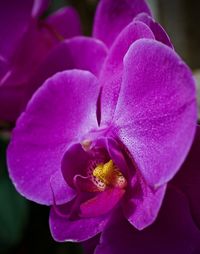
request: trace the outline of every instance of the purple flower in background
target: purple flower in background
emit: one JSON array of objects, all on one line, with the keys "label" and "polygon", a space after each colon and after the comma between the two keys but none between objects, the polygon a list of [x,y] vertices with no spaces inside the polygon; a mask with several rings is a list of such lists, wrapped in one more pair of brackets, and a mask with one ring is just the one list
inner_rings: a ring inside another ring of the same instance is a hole
[{"label": "purple flower in background", "polygon": [[[155,221],[165,195],[167,185],[180,168],[191,146],[196,128],[197,113],[195,84],[191,72],[175,52],[164,30],[151,19],[148,7],[143,1],[106,1],[102,0],[98,7],[95,19],[93,38],[78,37],[64,42],[54,49],[43,64],[37,78],[43,80],[47,72],[52,74],[56,70],[69,69],[73,66],[82,70],[70,70],[61,72],[48,79],[36,92],[29,102],[25,111],[19,118],[8,149],[8,163],[10,176],[17,190],[25,197],[39,203],[51,206],[50,226],[53,237],[58,241],[85,241],[101,233],[101,241],[96,250],[97,253],[116,253],[127,252],[134,246],[134,235],[138,234],[135,246],[137,252],[143,238],[140,233],[144,233],[146,241],[150,241],[148,230],[159,232],[159,226],[166,218],[171,202],[175,202],[174,210],[170,214],[173,222],[181,209],[187,212],[187,203],[180,194],[171,194],[172,190],[168,189],[162,209],[155,224],[151,225]],[[60,57],[64,51],[70,57],[69,68],[66,69],[67,61]],[[59,65],[50,67],[47,63],[60,58]],[[186,191],[182,181],[177,180],[177,184]],[[196,241],[188,243],[193,247]],[[199,242],[199,234],[194,233]],[[109,25],[109,17],[113,18]],[[121,242],[121,235],[125,236]]]},{"label": "purple flower in background", "polygon": [[37,77],[37,72],[41,64],[46,58],[52,49],[63,40],[80,34],[81,32],[79,19],[75,10],[71,8],[65,8],[61,9],[44,19],[39,18],[47,8],[49,1],[47,0],[38,0],[40,1],[27,0],[18,2],[16,1],[9,0],[7,1],[1,1],[0,6],[1,25],[0,26],[1,37],[0,42],[0,120],[11,121],[15,121],[16,119],[23,110],[34,91],[42,84],[34,82]]}]

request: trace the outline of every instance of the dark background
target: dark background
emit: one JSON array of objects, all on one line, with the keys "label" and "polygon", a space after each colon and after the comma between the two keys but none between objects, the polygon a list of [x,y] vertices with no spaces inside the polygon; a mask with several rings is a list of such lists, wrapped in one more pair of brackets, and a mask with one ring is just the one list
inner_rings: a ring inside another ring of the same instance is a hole
[{"label": "dark background", "polygon": [[[82,253],[81,245],[70,243],[56,243],[52,238],[49,231],[48,221],[49,209],[48,207],[38,205],[23,198],[16,192],[9,179],[7,173],[5,157],[6,148],[9,138],[9,132],[2,129],[0,132],[0,254],[27,254],[38,253],[59,254],[66,253],[74,254]],[[158,20],[169,34],[176,50],[192,69],[197,77],[200,77],[199,71],[200,67],[200,0],[195,0],[191,1],[187,0],[148,0],[151,6],[156,20]],[[66,4],[74,6],[78,11],[82,19],[84,34],[91,35],[92,23],[96,5],[98,1],[94,0],[54,0],[48,12],[51,12]]]}]

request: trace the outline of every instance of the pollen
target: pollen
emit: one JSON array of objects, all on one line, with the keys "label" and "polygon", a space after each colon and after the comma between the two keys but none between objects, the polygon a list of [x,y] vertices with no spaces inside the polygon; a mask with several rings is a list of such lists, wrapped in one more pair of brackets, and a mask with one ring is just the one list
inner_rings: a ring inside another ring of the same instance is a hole
[{"label": "pollen", "polygon": [[105,164],[101,163],[97,165],[95,169],[93,171],[93,176],[98,180],[103,183],[107,186],[112,186],[116,187],[123,188],[125,187],[127,183],[125,178],[119,170],[115,165],[112,160],[111,160],[106,163]]}]

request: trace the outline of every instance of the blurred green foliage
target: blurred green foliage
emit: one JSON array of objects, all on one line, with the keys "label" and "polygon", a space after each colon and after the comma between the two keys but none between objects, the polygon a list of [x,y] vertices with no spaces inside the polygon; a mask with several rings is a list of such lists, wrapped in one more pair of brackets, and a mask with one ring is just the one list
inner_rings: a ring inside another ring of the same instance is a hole
[{"label": "blurred green foliage", "polygon": [[0,179],[0,236],[0,252],[10,248],[12,246],[18,243],[23,237],[24,230],[26,223],[27,225],[28,213],[28,205],[26,200],[24,199],[17,193],[12,185],[8,179],[5,176]]},{"label": "blurred green foliage", "polygon": [[1,136],[0,143],[0,200],[0,253],[3,253],[11,248],[11,246],[15,245],[22,239],[24,231],[25,226],[28,220],[28,202],[17,193],[10,180],[9,181],[6,165],[6,149],[8,141],[4,140]]}]

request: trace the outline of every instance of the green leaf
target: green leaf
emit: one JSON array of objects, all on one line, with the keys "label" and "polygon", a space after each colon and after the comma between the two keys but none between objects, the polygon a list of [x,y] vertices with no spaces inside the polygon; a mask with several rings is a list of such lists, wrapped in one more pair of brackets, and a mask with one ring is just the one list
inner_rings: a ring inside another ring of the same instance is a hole
[{"label": "green leaf", "polygon": [[0,251],[1,253],[2,249],[9,248],[18,243],[22,238],[24,229],[27,222],[28,216],[28,202],[17,193],[12,185],[11,181],[6,177],[1,177],[0,180]]}]

